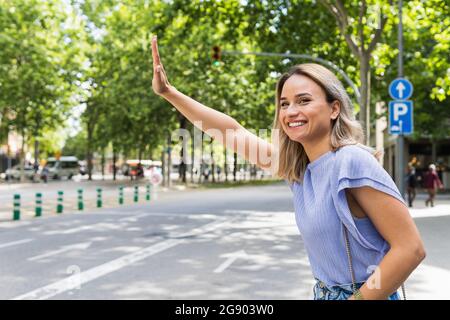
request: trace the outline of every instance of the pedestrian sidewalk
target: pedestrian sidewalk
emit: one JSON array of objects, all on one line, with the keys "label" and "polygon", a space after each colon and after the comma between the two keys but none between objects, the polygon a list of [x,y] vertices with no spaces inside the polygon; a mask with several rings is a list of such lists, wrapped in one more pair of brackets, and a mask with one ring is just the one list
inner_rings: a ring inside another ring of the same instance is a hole
[{"label": "pedestrian sidewalk", "polygon": [[[0,184],[0,223],[13,220],[13,200],[14,194],[20,194],[21,198],[20,203],[20,220],[30,220],[35,218],[35,209],[36,193],[42,193],[42,216],[45,217],[57,215],[57,203],[58,191],[63,191],[63,214],[80,211],[78,209],[78,190],[83,189],[83,211],[101,210],[107,208],[116,208],[122,206],[150,203],[156,200],[169,199],[176,200],[179,193],[187,191],[192,192],[201,192],[209,187],[202,184],[182,184],[173,180],[170,187],[156,186],[151,186],[150,200],[146,200],[147,196],[147,186],[150,182],[146,179],[132,180],[128,179],[112,180],[72,180],[50,181],[47,184],[43,183],[6,183]],[[102,207],[97,209],[97,189],[102,188]],[[123,205],[119,204],[119,187],[123,186],[124,200]],[[138,202],[134,201],[135,186],[138,186]],[[214,187],[221,187],[219,183]]]},{"label": "pedestrian sidewalk", "polygon": [[[150,200],[147,200],[147,190],[148,180],[142,180],[132,181],[128,180],[116,181],[108,181],[81,181],[77,182],[69,181],[57,181],[46,184],[42,183],[19,183],[0,186],[0,223],[13,220],[13,200],[14,194],[20,194],[21,198],[20,203],[20,220],[29,220],[35,218],[35,210],[36,206],[35,201],[37,192],[42,193],[42,216],[46,217],[57,215],[57,203],[58,191],[63,191],[63,214],[80,211],[78,208],[78,190],[83,189],[83,211],[101,210],[101,209],[148,203],[156,200],[174,196],[173,195],[188,189],[195,189],[195,187],[187,187],[183,185],[174,184],[170,187],[154,186],[150,186]],[[119,204],[119,187],[123,186],[123,204]],[[101,188],[101,208],[97,207],[98,194],[97,189]],[[137,201],[135,201],[135,187],[138,187],[138,194]]]},{"label": "pedestrian sidewalk", "polygon": [[424,193],[418,193],[413,203],[413,207],[410,207],[409,210],[413,218],[419,218],[432,217],[445,216],[450,215],[450,194],[438,194],[435,199],[435,207],[429,207],[431,206],[426,207],[425,201],[428,197],[428,195]]}]

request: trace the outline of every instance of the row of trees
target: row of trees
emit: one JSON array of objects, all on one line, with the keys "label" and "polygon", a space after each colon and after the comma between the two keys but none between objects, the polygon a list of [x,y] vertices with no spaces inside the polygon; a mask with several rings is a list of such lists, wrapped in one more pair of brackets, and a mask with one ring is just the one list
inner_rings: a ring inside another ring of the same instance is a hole
[{"label": "row of trees", "polygon": [[[397,34],[398,12],[395,2],[368,0],[335,1],[291,0],[257,1],[199,1],[175,0],[170,2],[141,0],[71,1],[0,0],[0,92],[1,132],[3,136],[12,129],[24,136],[24,143],[34,144],[36,151],[51,152],[55,145],[44,141],[52,132],[59,132],[76,109],[81,111],[81,131],[67,140],[63,153],[77,153],[91,162],[94,155],[112,151],[113,157],[158,158],[164,150],[169,133],[176,128],[192,128],[185,118],[151,91],[150,39],[153,34],[158,34],[161,55],[172,83],[180,90],[210,106],[231,115],[247,128],[271,128],[274,112],[274,87],[277,77],[291,65],[302,62],[298,60],[224,55],[220,66],[212,66],[212,47],[218,45],[224,50],[305,53],[332,61],[346,72],[360,88],[362,100],[354,102],[368,139],[375,119],[374,102],[388,100],[387,85],[397,75]],[[443,1],[433,0],[428,1],[412,0],[404,3],[405,74],[414,84],[415,118],[416,136],[427,135],[437,139],[448,136],[450,81],[450,64],[448,52],[450,44],[450,6]]]},{"label": "row of trees", "polygon": [[61,2],[47,2],[31,0],[2,1],[0,3],[0,137],[2,144],[7,141],[8,134],[15,131],[22,139],[21,151],[20,155],[22,159],[27,145],[34,145],[35,153],[38,158],[39,149],[50,152],[57,151],[57,145],[64,142],[54,133],[65,126],[64,121],[71,112],[71,108],[76,102],[76,95],[80,88],[76,85],[81,77],[80,68],[83,61],[82,47],[73,44],[82,42],[76,23],[77,15]]}]

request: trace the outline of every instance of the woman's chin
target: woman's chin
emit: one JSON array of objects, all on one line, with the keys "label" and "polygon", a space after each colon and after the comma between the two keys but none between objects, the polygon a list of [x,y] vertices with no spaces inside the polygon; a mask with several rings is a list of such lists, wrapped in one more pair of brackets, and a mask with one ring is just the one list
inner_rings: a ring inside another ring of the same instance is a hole
[{"label": "woman's chin", "polygon": [[303,143],[306,139],[305,139],[304,135],[288,135],[290,139],[291,140],[299,143]]}]

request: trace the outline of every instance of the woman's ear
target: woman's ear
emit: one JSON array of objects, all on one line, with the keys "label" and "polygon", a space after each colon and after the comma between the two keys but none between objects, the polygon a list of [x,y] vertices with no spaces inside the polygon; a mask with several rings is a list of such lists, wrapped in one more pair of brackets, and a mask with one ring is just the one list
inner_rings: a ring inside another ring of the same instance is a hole
[{"label": "woman's ear", "polygon": [[331,120],[336,120],[340,112],[340,102],[337,100],[336,100],[332,103],[331,107],[332,111],[330,116]]}]

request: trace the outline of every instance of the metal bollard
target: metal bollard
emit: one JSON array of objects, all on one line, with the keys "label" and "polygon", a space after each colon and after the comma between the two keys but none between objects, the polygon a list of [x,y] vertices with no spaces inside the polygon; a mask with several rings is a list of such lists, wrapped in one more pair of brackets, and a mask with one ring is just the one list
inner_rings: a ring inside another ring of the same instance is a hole
[{"label": "metal bollard", "polygon": [[20,194],[14,194],[14,198],[13,205],[14,206],[13,211],[13,220],[20,220]]},{"label": "metal bollard", "polygon": [[139,186],[134,186],[134,202],[138,202],[138,198]]},{"label": "metal bollard", "polygon": [[119,189],[119,197],[118,201],[121,206],[124,202],[123,186],[120,186]]},{"label": "metal bollard", "polygon": [[146,199],[148,202],[151,198],[151,186],[152,185],[148,184],[146,186]]},{"label": "metal bollard", "polygon": [[78,210],[82,210],[84,209],[83,194],[83,189],[78,189]]},{"label": "metal bollard", "polygon": [[102,190],[103,189],[99,188],[97,190],[97,208],[101,208],[102,206]]},{"label": "metal bollard", "polygon": [[57,206],[57,213],[59,214],[63,213],[63,191],[58,191]]},{"label": "metal bollard", "polygon": [[36,198],[35,202],[36,206],[35,207],[35,217],[38,217],[42,216],[42,194],[40,193],[36,193]]}]

